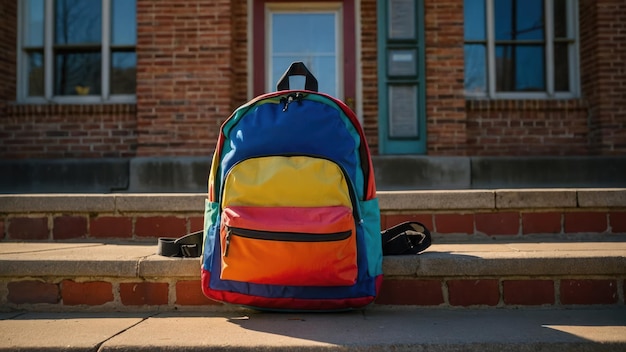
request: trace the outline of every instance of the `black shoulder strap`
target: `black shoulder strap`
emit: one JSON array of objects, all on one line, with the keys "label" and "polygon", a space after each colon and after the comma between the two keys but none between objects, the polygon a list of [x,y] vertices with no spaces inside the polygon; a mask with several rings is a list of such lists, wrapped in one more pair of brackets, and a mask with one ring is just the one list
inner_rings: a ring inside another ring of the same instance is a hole
[{"label": "black shoulder strap", "polygon": [[383,247],[383,255],[418,254],[431,246],[432,241],[430,232],[425,225],[418,222],[409,222],[411,221],[398,224],[381,232]]},{"label": "black shoulder strap", "polygon": [[[381,232],[383,251],[383,255],[418,254],[428,248],[431,244],[431,236],[429,231],[426,226],[418,222],[404,222],[387,229]],[[169,257],[200,257],[203,239],[203,230],[185,235],[179,238],[158,238],[158,243],[157,254]]]}]

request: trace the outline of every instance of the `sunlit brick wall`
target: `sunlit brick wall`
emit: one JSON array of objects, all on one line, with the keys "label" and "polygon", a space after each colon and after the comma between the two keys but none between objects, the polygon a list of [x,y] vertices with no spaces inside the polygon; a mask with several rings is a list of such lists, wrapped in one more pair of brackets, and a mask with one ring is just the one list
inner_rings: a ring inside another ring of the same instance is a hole
[{"label": "sunlit brick wall", "polygon": [[233,10],[230,0],[199,0],[193,1],[139,0],[137,6],[137,120],[138,142],[137,156],[166,155],[210,155],[214,147],[221,121],[232,111],[233,65],[232,45],[233,41]]},{"label": "sunlit brick wall", "polygon": [[580,12],[581,60],[581,78],[583,95],[589,102],[590,152],[595,154],[614,155],[622,155],[626,153],[626,2],[619,0],[580,0]]},{"label": "sunlit brick wall", "polygon": [[464,35],[463,18],[463,0],[424,0],[425,17],[426,87],[427,155],[466,155],[467,151],[466,118],[464,90],[464,60],[463,39]]}]

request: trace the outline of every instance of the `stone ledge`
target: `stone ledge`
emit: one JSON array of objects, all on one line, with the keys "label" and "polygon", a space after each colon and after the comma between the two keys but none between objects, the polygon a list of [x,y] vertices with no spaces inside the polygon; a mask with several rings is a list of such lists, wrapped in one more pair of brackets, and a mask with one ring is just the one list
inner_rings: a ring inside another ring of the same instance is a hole
[{"label": "stone ledge", "polygon": [[[378,195],[381,211],[394,210],[443,210],[482,209],[486,210],[528,208],[626,208],[626,188],[608,188],[606,189],[513,189],[491,190],[452,190],[424,191],[379,191]],[[169,193],[121,194],[8,194],[0,195],[0,213],[89,212],[117,213],[136,212],[203,212],[206,194],[192,193]]]},{"label": "stone ledge", "polygon": [[[383,269],[386,277],[402,276],[421,277],[500,276],[586,275],[626,275],[626,235],[616,235],[604,241],[563,242],[554,240],[542,242],[434,244],[422,255],[392,256],[384,257]],[[0,242],[0,277],[62,276],[81,277],[120,277],[124,278],[175,277],[181,278],[200,277],[200,259],[169,258],[156,255],[156,245],[143,243],[28,243]]]}]

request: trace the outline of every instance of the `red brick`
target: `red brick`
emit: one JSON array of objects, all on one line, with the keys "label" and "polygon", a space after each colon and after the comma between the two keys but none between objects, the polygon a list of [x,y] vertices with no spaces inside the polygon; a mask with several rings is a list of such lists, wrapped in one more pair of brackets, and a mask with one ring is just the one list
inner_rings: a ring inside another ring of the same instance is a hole
[{"label": "red brick", "polygon": [[176,304],[183,305],[221,305],[221,303],[215,301],[208,298],[203,294],[200,280],[184,280],[176,282]]},{"label": "red brick", "polygon": [[156,216],[152,217],[138,217],[135,222],[135,235],[143,237],[180,237],[186,233],[186,220],[183,218],[168,216]]},{"label": "red brick", "polygon": [[522,234],[556,234],[561,233],[561,213],[553,212],[545,212],[540,213],[521,213],[522,221]]},{"label": "red brick", "polygon": [[610,212],[609,215],[609,221],[611,228],[611,232],[613,233],[626,234],[626,212]]},{"label": "red brick", "polygon": [[77,282],[70,280],[64,280],[61,284],[61,294],[64,305],[101,305],[113,301],[114,297],[113,298],[112,284],[109,282],[100,281],[82,282]]},{"label": "red brick", "polygon": [[53,239],[57,240],[60,239],[69,239],[86,237],[87,233],[87,218],[80,216],[61,216],[59,217],[55,217],[53,221]]},{"label": "red brick", "polygon": [[90,218],[90,237],[103,238],[128,238],[132,237],[132,218],[128,217],[114,216],[101,216],[99,217]]},{"label": "red brick", "polygon": [[10,218],[8,228],[8,239],[32,240],[49,239],[48,217],[29,218],[23,217],[19,217],[17,218]]},{"label": "red brick", "polygon": [[420,222],[430,230],[432,231],[433,227],[432,216],[431,214],[392,214],[381,217],[381,226],[385,229],[396,225],[403,222],[409,221],[413,221]]},{"label": "red brick", "polygon": [[26,304],[47,303],[54,304],[58,303],[60,299],[59,286],[56,284],[35,280],[27,280],[23,281],[16,281],[7,283],[8,293],[7,300],[12,303],[19,304]]},{"label": "red brick", "polygon": [[519,213],[515,212],[505,212],[503,213],[479,213],[475,214],[476,231],[489,235],[519,235],[520,219]]},{"label": "red brick", "polygon": [[474,234],[474,214],[435,214],[435,229],[437,233],[451,233]]},{"label": "red brick", "polygon": [[451,280],[447,282],[449,302],[451,306],[463,306],[482,305],[495,306],[499,303],[500,295],[498,281],[494,279],[485,279],[481,280]]},{"label": "red brick", "polygon": [[190,217],[189,216],[190,232],[193,232],[203,230],[204,226],[204,218],[202,217]]},{"label": "red brick", "polygon": [[555,304],[555,295],[554,282],[551,280],[507,280],[503,282],[503,300],[506,305],[534,305]]},{"label": "red brick", "polygon": [[379,295],[376,300],[376,304],[397,305],[420,305],[425,306],[442,305],[444,301],[441,281],[437,280],[407,280],[387,279],[383,281]]},{"label": "red brick", "polygon": [[575,279],[567,279],[561,280],[560,287],[560,297],[561,303],[566,305],[573,304],[585,305],[604,304],[614,304],[618,302],[617,284],[617,280],[599,279],[587,279],[583,280]]},{"label": "red brick", "polygon": [[602,233],[607,231],[607,214],[603,212],[569,212],[564,214],[564,229],[565,233]]},{"label": "red brick", "polygon": [[127,305],[168,305],[168,299],[169,287],[168,283],[146,282],[138,282],[134,283],[120,283],[120,296],[122,304]]}]

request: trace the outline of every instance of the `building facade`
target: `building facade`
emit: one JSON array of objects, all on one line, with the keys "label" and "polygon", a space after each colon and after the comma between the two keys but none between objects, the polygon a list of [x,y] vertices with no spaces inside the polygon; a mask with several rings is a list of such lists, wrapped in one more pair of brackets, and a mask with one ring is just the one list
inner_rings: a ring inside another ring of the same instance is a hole
[{"label": "building facade", "polygon": [[304,61],[320,82],[320,89],[345,101],[360,117],[373,155],[469,156],[626,156],[626,2],[619,0],[345,0],[305,2],[274,0],[5,0],[0,6],[0,159],[125,158],[160,156],[210,156],[221,124],[235,108],[259,94],[272,90],[277,78],[292,60]]}]

